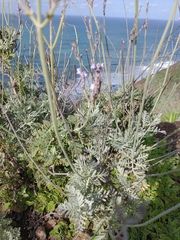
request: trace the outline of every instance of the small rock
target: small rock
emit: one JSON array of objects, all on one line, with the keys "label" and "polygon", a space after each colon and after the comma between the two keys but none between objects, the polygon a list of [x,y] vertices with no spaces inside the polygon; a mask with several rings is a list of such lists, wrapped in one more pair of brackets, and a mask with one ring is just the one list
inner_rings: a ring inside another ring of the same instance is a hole
[{"label": "small rock", "polygon": [[58,238],[56,237],[50,236],[49,235],[48,240],[56,240]]},{"label": "small rock", "polygon": [[35,235],[36,233],[36,237],[39,239],[37,240],[46,240],[46,234],[44,226],[39,226],[36,230]]},{"label": "small rock", "polygon": [[52,220],[48,220],[45,226],[48,231],[51,231],[57,223],[56,222],[55,220],[51,219]]},{"label": "small rock", "polygon": [[14,204],[11,209],[11,211],[13,211],[17,213],[22,213],[23,211],[23,210],[18,204]]},{"label": "small rock", "polygon": [[89,240],[92,238],[86,233],[80,233],[82,234],[74,235],[76,236],[72,239],[75,240]]}]

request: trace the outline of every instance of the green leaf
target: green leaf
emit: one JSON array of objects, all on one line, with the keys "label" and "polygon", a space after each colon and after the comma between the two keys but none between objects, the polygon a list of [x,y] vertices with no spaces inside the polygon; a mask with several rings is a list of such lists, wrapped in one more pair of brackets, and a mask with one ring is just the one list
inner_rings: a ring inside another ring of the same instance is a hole
[{"label": "green leaf", "polygon": [[42,203],[46,203],[47,200],[44,194],[40,193],[38,195],[38,200]]},{"label": "green leaf", "polygon": [[54,210],[55,208],[55,203],[52,201],[48,202],[48,203],[46,207],[47,212],[50,212]]},{"label": "green leaf", "polygon": [[165,240],[171,240],[173,239],[164,234],[161,234],[160,237],[160,239]]},{"label": "green leaf", "polygon": [[54,229],[50,231],[50,236],[55,236],[59,234],[59,226],[57,225],[53,228]]},{"label": "green leaf", "polygon": [[30,206],[34,205],[34,202],[32,201],[26,201],[26,203],[29,207]]},{"label": "green leaf", "polygon": [[6,211],[6,210],[10,209],[11,205],[11,203],[9,202],[5,203],[4,203],[2,207],[2,211]]}]

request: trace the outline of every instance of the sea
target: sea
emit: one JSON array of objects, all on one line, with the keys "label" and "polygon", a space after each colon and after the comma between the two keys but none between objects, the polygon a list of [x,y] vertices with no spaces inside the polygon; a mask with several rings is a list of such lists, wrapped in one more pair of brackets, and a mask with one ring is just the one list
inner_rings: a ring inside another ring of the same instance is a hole
[{"label": "sea", "polygon": [[[93,18],[76,16],[66,16],[64,21],[63,30],[58,38],[56,46],[54,49],[54,58],[58,66],[59,73],[63,73],[63,69],[68,69],[70,78],[73,73],[73,69],[83,67],[88,73],[92,61],[91,48],[97,46],[97,50],[100,45],[99,37],[97,28]],[[112,76],[113,84],[118,84],[120,81],[122,68],[120,67],[119,63],[125,67],[128,61],[130,68],[124,70],[125,79],[128,78],[129,71],[134,62],[133,53],[133,48],[135,40],[131,41],[130,38],[134,23],[134,19],[129,18],[129,19],[113,17],[106,17],[106,20],[102,17],[96,17],[99,26],[105,54],[105,58],[109,65],[110,76]],[[159,43],[167,23],[167,20],[139,19],[138,22],[137,48],[135,64],[135,78],[139,80],[147,75],[148,69]],[[36,30],[31,21],[27,16],[23,15],[22,18],[23,29],[21,41],[18,41],[18,48],[16,54],[19,55],[23,63],[29,64],[33,57],[37,72],[41,73],[39,78],[42,83],[43,81],[43,74],[41,71],[41,65],[38,50],[36,35]],[[171,54],[179,37],[180,21],[176,20],[171,25],[172,33],[167,35],[161,49],[158,54],[158,58],[152,70],[153,74],[157,70],[162,69],[180,60],[180,53],[178,47],[172,59],[170,59]],[[62,16],[54,15],[52,25],[53,41],[55,39],[61,17]],[[14,15],[8,17],[8,24],[13,27],[18,28],[18,18]],[[46,25],[43,31],[45,37],[49,42],[50,30],[49,25]],[[101,53],[101,58],[98,57],[98,52],[96,49],[95,61],[103,63],[104,61]],[[46,44],[44,44],[44,50],[48,59],[49,50]],[[93,45],[90,47],[88,36],[94,39]],[[78,57],[81,57],[81,67],[79,63]],[[0,15],[0,24],[2,27],[2,18]],[[90,29],[90,25],[92,30],[90,35],[88,35]],[[128,50],[131,43],[131,48],[128,55]],[[75,48],[78,55],[75,54]],[[85,26],[84,20],[86,20],[86,24]],[[129,56],[129,60],[127,60],[127,56]]]}]

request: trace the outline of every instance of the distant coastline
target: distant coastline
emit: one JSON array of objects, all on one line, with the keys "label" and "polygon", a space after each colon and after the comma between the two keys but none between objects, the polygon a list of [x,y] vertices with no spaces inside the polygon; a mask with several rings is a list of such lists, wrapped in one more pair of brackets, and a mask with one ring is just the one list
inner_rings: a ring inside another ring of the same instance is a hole
[{"label": "distant coastline", "polygon": [[[67,15],[66,18],[64,28],[64,33],[62,37],[62,43],[61,54],[60,58],[59,71],[63,68],[63,64],[64,58],[68,59],[70,57],[72,48],[72,43],[76,43],[76,37],[74,31],[74,27],[75,25],[78,34],[79,52],[82,56],[82,58],[84,65],[88,69],[87,57],[85,53],[85,49],[87,49],[89,58],[91,58],[89,48],[89,43],[87,37],[86,29],[84,25],[83,19],[81,16],[71,15]],[[148,68],[157,45],[166,25],[167,20],[160,20],[150,19],[148,20],[146,38],[146,52],[145,57],[143,60],[144,42],[144,37],[145,29],[142,28],[145,19],[139,19],[139,27],[140,31],[138,37],[137,53],[136,62],[136,67],[135,71],[137,74],[144,69]],[[121,41],[124,41],[123,55],[124,57],[123,61],[126,62],[127,51],[129,40],[127,37],[126,19],[119,17],[107,17],[106,22],[106,30],[108,38],[108,50],[110,55],[111,71],[112,77],[116,70],[120,57]],[[32,53],[28,49],[34,49],[34,39],[30,42],[29,37],[29,33],[25,25],[32,25],[31,21],[25,16],[23,15],[24,21],[23,19],[24,28],[21,46],[22,46],[21,57],[24,62],[24,56],[27,62],[32,57]],[[165,63],[169,61],[169,54],[171,53],[179,34],[179,22],[175,21],[174,29],[178,29],[173,32],[171,43],[170,41],[167,46],[167,50],[168,54],[164,57],[158,59],[159,62],[163,62]],[[54,33],[57,31],[60,18],[60,15],[55,15],[53,19],[53,29]],[[128,20],[128,34],[132,30],[134,23],[134,19],[130,18]],[[34,61],[36,66],[40,66],[40,62],[38,52],[36,52]],[[49,35],[49,26],[44,27],[44,34],[48,39]],[[178,62],[180,58],[179,52],[178,51],[172,60],[174,62]],[[96,17],[100,20],[100,25],[102,28],[102,37],[103,35],[103,17]],[[56,48],[54,53],[56,58],[59,58],[59,53],[60,49]],[[96,33],[96,28],[93,24],[93,33],[94,37]],[[12,22],[12,26],[17,27],[17,21]],[[132,63],[132,54],[130,57],[130,66]],[[12,18],[16,18],[13,15]],[[1,16],[0,18],[0,24],[1,22]],[[116,82],[116,77],[114,81]],[[59,41],[61,40],[60,36]],[[143,76],[145,76],[145,72]],[[103,39],[104,42],[104,36]],[[163,48],[162,51],[163,54]]]}]

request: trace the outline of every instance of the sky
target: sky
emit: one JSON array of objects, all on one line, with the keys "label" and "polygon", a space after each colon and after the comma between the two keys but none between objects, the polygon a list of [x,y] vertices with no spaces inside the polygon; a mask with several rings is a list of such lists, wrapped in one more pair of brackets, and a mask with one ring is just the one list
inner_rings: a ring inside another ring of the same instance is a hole
[{"label": "sky", "polygon": [[[135,7],[135,0],[107,0],[106,9],[106,16],[109,17],[123,17],[127,16],[128,18],[132,18],[134,17]],[[168,19],[170,15],[171,10],[173,6],[174,0],[149,0],[148,13],[148,18],[151,19]],[[88,5],[87,4],[87,0],[66,0],[67,2],[67,15],[74,15],[87,16],[89,13]],[[96,16],[102,16],[103,12],[103,0],[94,0],[94,6],[93,6]],[[139,0],[140,18],[146,18],[146,12],[147,0]],[[42,12],[47,14],[48,10],[48,0],[41,0],[42,6]],[[4,0],[5,5],[8,6],[10,1],[11,3],[12,1],[13,11],[16,11],[17,7],[17,0]],[[35,12],[36,6],[36,0],[29,0],[30,4],[30,5],[34,10]],[[55,13],[56,14],[60,14],[62,9],[61,3],[64,0],[60,0],[60,3],[58,8]],[[177,11],[177,19],[179,18],[179,14]],[[1,0],[0,1],[2,4],[3,0]]]}]

